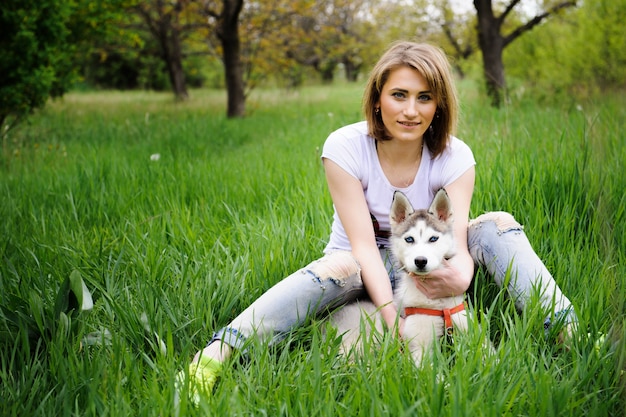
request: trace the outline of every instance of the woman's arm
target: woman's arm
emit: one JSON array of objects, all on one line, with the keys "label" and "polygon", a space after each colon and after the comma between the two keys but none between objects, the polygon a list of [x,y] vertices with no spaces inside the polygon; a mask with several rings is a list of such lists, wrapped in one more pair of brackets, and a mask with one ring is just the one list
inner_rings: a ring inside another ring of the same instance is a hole
[{"label": "woman's arm", "polygon": [[467,230],[469,219],[469,213],[475,179],[475,168],[471,167],[460,177],[452,183],[445,187],[452,204],[452,208],[454,212],[454,229],[457,253],[450,261],[444,262],[445,268],[434,271],[427,275],[425,280],[414,279],[415,285],[430,298],[440,298],[459,295],[463,293],[468,289],[474,274],[474,263],[469,253],[467,242]]},{"label": "woman's arm", "polygon": [[371,218],[361,183],[337,164],[325,157],[323,161],[330,194],[337,212],[349,239],[352,249],[352,253],[361,265],[361,276],[366,289],[372,301],[380,311],[389,328],[393,329],[398,319],[397,311],[393,302],[393,293],[387,269],[385,267],[376,243]]}]

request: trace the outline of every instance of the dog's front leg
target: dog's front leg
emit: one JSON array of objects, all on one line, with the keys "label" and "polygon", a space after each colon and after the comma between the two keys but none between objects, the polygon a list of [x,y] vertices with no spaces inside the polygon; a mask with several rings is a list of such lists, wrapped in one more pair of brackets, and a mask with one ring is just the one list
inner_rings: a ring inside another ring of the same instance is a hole
[{"label": "dog's front leg", "polygon": [[416,366],[419,367],[425,355],[428,355],[430,350],[434,347],[434,341],[442,336],[443,332],[442,326],[443,322],[443,318],[423,315],[412,315],[406,318],[403,337],[407,343],[409,351]]}]

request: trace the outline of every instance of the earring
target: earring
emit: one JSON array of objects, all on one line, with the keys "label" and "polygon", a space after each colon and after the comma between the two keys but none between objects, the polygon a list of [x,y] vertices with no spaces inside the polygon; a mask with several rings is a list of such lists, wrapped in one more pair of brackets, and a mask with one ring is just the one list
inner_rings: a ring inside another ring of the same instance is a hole
[{"label": "earring", "polygon": [[381,108],[377,107],[375,109],[375,114],[379,115],[378,114],[380,113],[380,109]]}]

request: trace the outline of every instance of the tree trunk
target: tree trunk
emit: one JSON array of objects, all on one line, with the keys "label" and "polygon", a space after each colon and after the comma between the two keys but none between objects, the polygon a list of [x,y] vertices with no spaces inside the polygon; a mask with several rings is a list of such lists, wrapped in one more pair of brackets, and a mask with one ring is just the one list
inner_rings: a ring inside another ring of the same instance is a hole
[{"label": "tree trunk", "polygon": [[168,48],[166,59],[169,77],[174,94],[178,100],[185,100],[189,98],[186,83],[182,62],[182,55],[181,50],[180,35],[177,27],[173,26],[170,29],[169,43],[167,39],[164,41],[167,42]]},{"label": "tree trunk", "polygon": [[227,117],[232,118],[245,116],[245,96],[243,74],[243,66],[240,55],[240,48],[239,25],[238,18],[243,4],[243,0],[223,0],[223,9],[217,33],[222,45],[223,51],[223,61],[225,72],[227,91]]},{"label": "tree trunk", "polygon": [[483,68],[487,91],[493,106],[500,107],[502,104],[506,88],[503,60],[504,39],[500,33],[500,29],[501,21],[494,16],[491,0],[474,0],[474,4],[477,11],[478,21],[478,30],[479,44],[482,52]]},{"label": "tree trunk", "polygon": [[344,67],[346,79],[349,82],[356,82],[358,78],[359,73],[360,65],[355,64],[349,57],[345,57],[343,60]]},{"label": "tree trunk", "polygon": [[333,82],[334,78],[334,68],[327,68],[325,69],[320,71],[322,79],[323,84],[330,84]]},{"label": "tree trunk", "polygon": [[179,15],[183,6],[181,2],[175,3],[172,11],[167,10],[170,5],[166,5],[165,0],[159,0],[153,3],[145,2],[138,4],[133,8],[143,20],[156,41],[160,49],[160,57],[166,65],[172,90],[178,100],[187,100],[188,94],[182,61],[183,61],[179,20]]}]

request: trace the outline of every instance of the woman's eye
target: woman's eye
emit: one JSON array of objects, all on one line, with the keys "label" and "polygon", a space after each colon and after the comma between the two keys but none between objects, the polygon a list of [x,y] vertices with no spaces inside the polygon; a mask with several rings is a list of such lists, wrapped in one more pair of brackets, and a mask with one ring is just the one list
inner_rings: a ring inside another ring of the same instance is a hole
[{"label": "woman's eye", "polygon": [[418,98],[419,101],[429,101],[433,98],[429,95],[423,94],[424,95],[420,95]]},{"label": "woman's eye", "polygon": [[415,241],[415,240],[412,236],[408,236],[404,238],[405,242],[410,243],[414,243]]},{"label": "woman's eye", "polygon": [[401,92],[393,92],[392,95],[392,97],[399,99],[401,99],[405,98],[405,94]]}]

